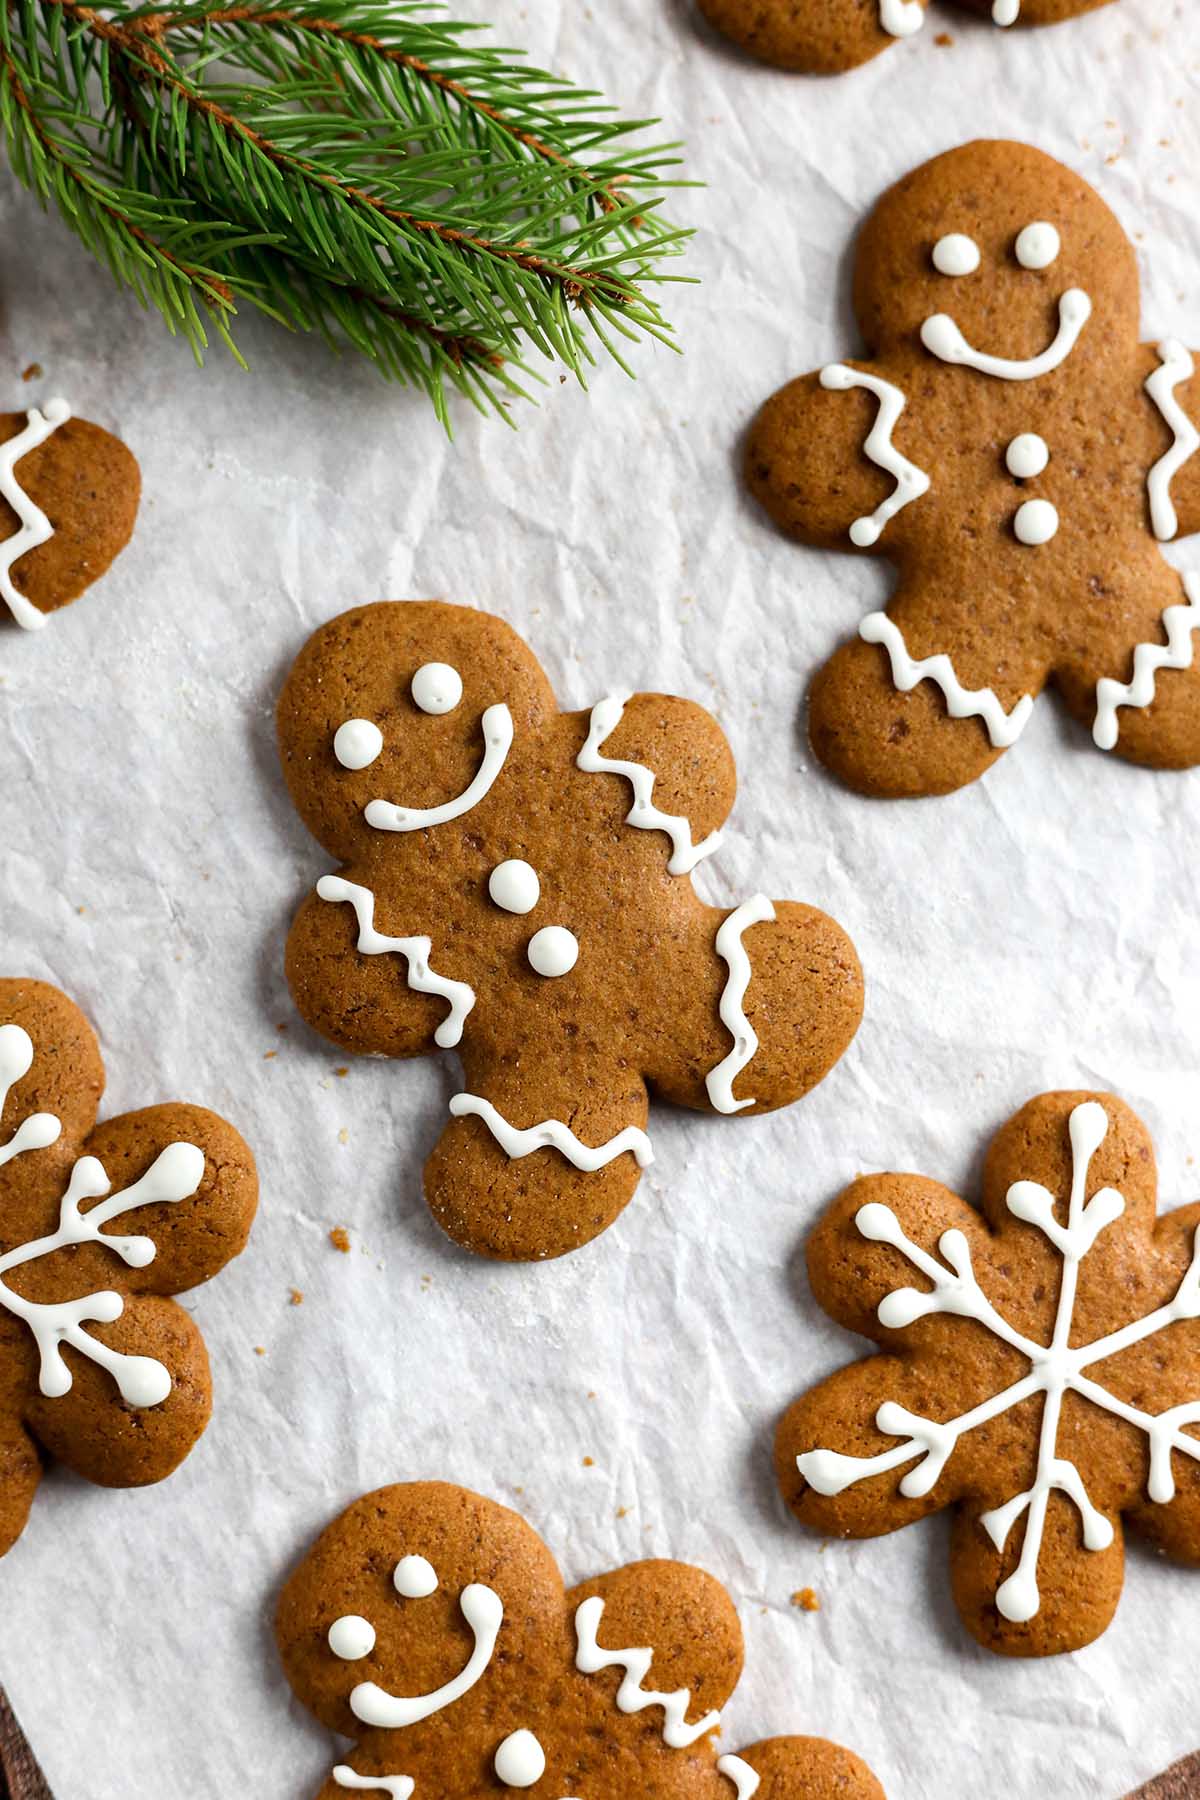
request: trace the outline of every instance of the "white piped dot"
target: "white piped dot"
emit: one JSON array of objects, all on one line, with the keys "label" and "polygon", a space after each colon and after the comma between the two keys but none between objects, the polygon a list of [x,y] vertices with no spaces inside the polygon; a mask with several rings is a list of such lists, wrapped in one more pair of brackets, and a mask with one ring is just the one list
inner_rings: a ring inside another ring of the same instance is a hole
[{"label": "white piped dot", "polygon": [[411,693],[414,703],[427,714],[440,715],[454,710],[462,699],[463,685],[459,672],[451,666],[440,662],[431,662],[420,667],[414,675],[411,686]]},{"label": "white piped dot", "polygon": [[383,739],[381,731],[372,721],[357,718],[345,721],[335,733],[333,744],[334,754],[338,762],[347,770],[358,771],[367,767],[377,759],[383,748]]},{"label": "white piped dot", "polygon": [[1048,447],[1044,439],[1036,433],[1023,433],[1014,438],[1007,447],[1005,454],[1006,467],[1013,477],[1019,479],[1031,479],[1041,474],[1049,464],[1050,456]]},{"label": "white piped dot", "polygon": [[376,1632],[370,1621],[359,1615],[346,1615],[335,1620],[328,1630],[327,1639],[331,1651],[339,1658],[349,1661],[358,1660],[370,1654],[376,1643]]},{"label": "white piped dot", "polygon": [[974,240],[965,234],[951,233],[938,240],[933,249],[932,260],[937,272],[949,277],[961,277],[973,273],[980,265],[980,251]]},{"label": "white piped dot", "polygon": [[488,890],[492,901],[505,911],[519,915],[526,915],[535,908],[540,897],[540,882],[537,873],[529,863],[520,859],[509,859],[498,864],[489,875]]},{"label": "white piped dot", "polygon": [[1016,512],[1013,523],[1015,535],[1021,543],[1030,546],[1040,546],[1050,541],[1057,533],[1059,526],[1059,516],[1055,507],[1048,500],[1036,499],[1025,502]]},{"label": "white piped dot", "polygon": [[566,975],[576,964],[579,953],[579,942],[572,932],[562,926],[549,926],[538,931],[530,941],[527,950],[529,963],[538,974],[550,978]]},{"label": "white piped dot", "polygon": [[436,1571],[427,1559],[418,1555],[408,1555],[401,1559],[393,1572],[393,1583],[397,1591],[402,1597],[416,1599],[428,1597],[434,1593],[439,1585]]},{"label": "white piped dot", "polygon": [[1061,240],[1057,229],[1049,222],[1039,221],[1031,223],[1022,229],[1015,242],[1015,253],[1018,263],[1025,269],[1037,271],[1047,268],[1057,259],[1061,248]]},{"label": "white piped dot", "polygon": [[528,1788],[534,1786],[545,1772],[546,1758],[540,1742],[530,1730],[522,1729],[513,1733],[500,1744],[495,1755],[494,1768],[498,1779],[506,1786],[516,1788]]}]

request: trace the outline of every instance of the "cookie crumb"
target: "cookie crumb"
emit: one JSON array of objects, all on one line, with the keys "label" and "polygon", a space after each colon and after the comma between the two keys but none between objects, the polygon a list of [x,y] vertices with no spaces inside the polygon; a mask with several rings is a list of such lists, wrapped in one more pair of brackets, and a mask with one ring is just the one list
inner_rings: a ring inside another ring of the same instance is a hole
[{"label": "cookie crumb", "polygon": [[334,1075],[339,1078],[347,1078],[349,1071],[349,1067],[344,1065],[334,1068]]},{"label": "cookie crumb", "polygon": [[622,1520],[628,1516],[629,1508],[622,1506],[617,1509],[615,1515],[618,1520]]},{"label": "cookie crumb", "polygon": [[338,1131],[338,1142],[344,1145],[348,1143],[348,1130],[345,1126]]},{"label": "cookie crumb", "polygon": [[586,1468],[590,1468],[595,1466],[594,1458],[590,1456],[584,1456],[582,1460],[582,1465]]},{"label": "cookie crumb", "polygon": [[933,39],[934,44],[939,47],[952,47],[954,42],[953,36],[947,32],[943,31],[936,34]]},{"label": "cookie crumb", "polygon": [[276,1058],[278,1054],[277,1050],[273,1049],[264,1053],[264,1060],[270,1060]]},{"label": "cookie crumb", "polygon": [[303,1291],[293,1287],[290,1291],[290,1304],[293,1306],[298,1306],[302,1304],[304,1298]]},{"label": "cookie crumb", "polygon": [[805,1587],[798,1590],[791,1595],[791,1605],[810,1614],[819,1611],[821,1607],[820,1599],[812,1587]]},{"label": "cookie crumb", "polygon": [[254,1348],[254,1353],[256,1356],[263,1357],[266,1355],[266,1348],[262,1345],[256,1345]]},{"label": "cookie crumb", "polygon": [[344,1227],[339,1226],[329,1230],[329,1240],[335,1249],[344,1254],[348,1254],[351,1248],[351,1244],[348,1232]]},{"label": "cookie crumb", "polygon": [[26,382],[42,378],[44,372],[43,367],[39,362],[34,361],[27,365],[22,374],[22,380]]}]

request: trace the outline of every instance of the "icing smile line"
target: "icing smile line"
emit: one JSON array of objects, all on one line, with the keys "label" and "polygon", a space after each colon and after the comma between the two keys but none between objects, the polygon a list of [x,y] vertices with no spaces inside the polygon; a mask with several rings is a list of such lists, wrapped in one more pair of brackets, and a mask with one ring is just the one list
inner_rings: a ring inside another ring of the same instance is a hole
[{"label": "icing smile line", "polygon": [[477,1684],[490,1665],[503,1616],[503,1605],[498,1595],[485,1585],[474,1583],[465,1588],[459,1602],[462,1613],[474,1636],[474,1648],[467,1663],[457,1676],[429,1694],[412,1697],[392,1695],[373,1682],[360,1683],[351,1692],[350,1705],[355,1716],[367,1725],[382,1728],[402,1728],[421,1721],[458,1700]]},{"label": "icing smile line", "polygon": [[475,777],[461,794],[439,805],[429,808],[408,808],[380,799],[370,801],[364,811],[366,822],[377,830],[404,833],[449,822],[469,811],[486,796],[504,767],[513,739],[514,731],[512,717],[507,705],[500,703],[488,707],[482,715],[484,754]]},{"label": "icing smile line", "polygon": [[1022,360],[1007,359],[977,350],[970,345],[953,319],[945,313],[934,314],[923,322],[920,332],[921,340],[927,350],[944,362],[971,368],[1000,379],[1019,380],[1035,379],[1057,369],[1071,353],[1091,315],[1092,305],[1089,296],[1081,289],[1073,288],[1066,291],[1059,299],[1059,327],[1051,344],[1037,356]]}]

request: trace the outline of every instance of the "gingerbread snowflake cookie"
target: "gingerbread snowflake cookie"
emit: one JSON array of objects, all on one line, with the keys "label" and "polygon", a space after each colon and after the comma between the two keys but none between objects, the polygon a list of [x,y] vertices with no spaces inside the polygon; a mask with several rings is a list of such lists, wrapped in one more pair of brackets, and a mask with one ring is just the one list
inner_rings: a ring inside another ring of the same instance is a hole
[{"label": "gingerbread snowflake cookie", "polygon": [[0,1555],[8,1550],[24,1528],[46,1457],[55,1457],[89,1480],[117,1488],[163,1480],[183,1460],[208,1422],[212,1387],[203,1339],[188,1314],[170,1298],[211,1278],[244,1247],[258,1192],[252,1154],[233,1128],[204,1109],[178,1104],[156,1106],[95,1124],[105,1077],[95,1037],[83,1015],[62,993],[37,981],[0,980]]},{"label": "gingerbread snowflake cookie", "polygon": [[427,1200],[445,1231],[470,1249],[509,1260],[556,1256],[584,1244],[612,1223],[653,1158],[647,1131],[648,1089],[673,1102],[723,1114],[764,1111],[797,1099],[823,1077],[851,1040],[862,1013],[862,979],[854,949],[835,922],[809,907],[756,895],[725,915],[700,903],[688,875],[716,847],[736,789],[730,750],[715,720],[694,704],[661,695],[609,695],[586,713],[561,714],[542,669],[513,631],[491,616],[446,604],[406,602],[366,606],[332,621],[308,641],[279,702],[280,749],[293,800],[310,830],[343,868],[322,878],[291,929],[287,973],[299,1009],[318,1031],[349,1050],[402,1057],[456,1048],[467,1077],[424,1175]]},{"label": "gingerbread snowflake cookie", "polygon": [[398,1800],[481,1800],[484,1795],[525,1792],[546,1800],[801,1800],[882,1800],[882,1789],[858,1758],[821,1739],[779,1738],[734,1754],[712,1742],[742,1669],[743,1647],[738,1617],[724,1588],[698,1569],[665,1560],[634,1564],[566,1591],[554,1558],[523,1518],[501,1506],[449,1484],[421,1482],[382,1489],[356,1502],[327,1528],[285,1587],[278,1610],[277,1635],[289,1681],[298,1698],[329,1728],[357,1741],[320,1790],[320,1800],[339,1800],[348,1790],[386,1795]]},{"label": "gingerbread snowflake cookie", "polygon": [[808,544],[883,554],[896,564],[899,584],[885,612],[873,612],[817,676],[810,698],[810,739],[820,760],[860,792],[895,796],[945,794],[978,776],[1020,735],[1042,686],[1051,681],[1100,747],[1151,767],[1175,769],[1200,763],[1200,665],[1193,656],[1200,615],[1200,577],[1181,577],[1161,555],[1158,544],[1200,529],[1200,375],[1182,342],[1140,343],[1137,259],[1121,227],[1085,181],[1039,152],[1015,143],[978,142],[922,166],[885,195],[864,229],[856,260],[853,298],[870,359],[833,363],[777,392],[754,424],[746,457],[749,484],[777,522]]},{"label": "gingerbread snowflake cookie", "polygon": [[71,602],[103,574],[132,536],[140,495],[140,470],[126,445],[99,426],[75,417],[64,399],[52,399],[43,408],[0,415],[0,601],[15,624],[30,631],[45,626],[49,614]]},{"label": "gingerbread snowflake cookie", "polygon": [[[788,70],[824,74],[844,72],[865,63],[896,42],[920,31],[925,23],[925,0],[698,0],[702,12],[715,27],[748,52],[768,63]],[[997,27],[1047,25],[1083,14],[1105,4],[1109,0],[957,0],[962,8],[990,19]]]},{"label": "gingerbread snowflake cookie", "polygon": [[1148,1132],[1129,1108],[1110,1095],[1055,1093],[1030,1101],[992,1142],[983,1179],[983,1216],[936,1181],[890,1173],[857,1180],[835,1203],[810,1240],[807,1263],[816,1299],[837,1322],[874,1340],[881,1353],[837,1373],[794,1405],[778,1430],[777,1467],[785,1496],[800,1520],[827,1535],[869,1537],[894,1530],[949,1505],[954,1510],[950,1568],[956,1604],[967,1627],[984,1646],[1012,1655],[1043,1655],[1081,1648],[1107,1628],[1120,1598],[1126,1529],[1187,1564],[1200,1561],[1200,1204],[1156,1217],[1156,1167]]}]

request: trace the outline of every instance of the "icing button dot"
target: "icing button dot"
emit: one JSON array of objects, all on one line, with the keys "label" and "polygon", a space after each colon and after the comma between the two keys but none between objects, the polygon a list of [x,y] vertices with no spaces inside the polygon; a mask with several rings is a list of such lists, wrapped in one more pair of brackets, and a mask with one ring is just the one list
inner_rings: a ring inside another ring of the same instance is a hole
[{"label": "icing button dot", "polygon": [[393,1585],[402,1597],[416,1599],[428,1597],[434,1593],[439,1585],[436,1571],[427,1559],[418,1555],[408,1555],[401,1559],[393,1572]]},{"label": "icing button dot", "polygon": [[540,1742],[530,1730],[522,1729],[513,1733],[500,1744],[495,1755],[494,1768],[498,1779],[506,1786],[516,1788],[528,1788],[534,1786],[545,1772],[546,1758]]},{"label": "icing button dot", "polygon": [[949,277],[961,277],[974,272],[980,265],[980,251],[973,239],[962,233],[950,233],[938,240],[932,251],[932,261],[938,272]]},{"label": "icing button dot", "polygon": [[353,771],[362,770],[374,762],[383,750],[383,737],[381,731],[372,721],[357,718],[345,721],[338,729],[333,740],[334,755],[343,768]]},{"label": "icing button dot", "polygon": [[328,1630],[327,1639],[331,1651],[339,1658],[349,1661],[358,1660],[370,1654],[376,1643],[376,1631],[369,1621],[360,1615],[346,1615],[335,1620]]},{"label": "icing button dot", "polygon": [[1049,222],[1039,221],[1026,225],[1018,235],[1015,244],[1015,253],[1018,263],[1024,268],[1037,271],[1049,267],[1058,257],[1061,247],[1061,240],[1057,229]]},{"label": "icing button dot", "polygon": [[529,863],[520,859],[509,859],[500,863],[491,871],[488,884],[489,895],[497,906],[510,913],[521,915],[527,914],[535,908],[540,897],[540,882],[537,873]]},{"label": "icing button dot", "polygon": [[575,966],[579,953],[579,943],[574,934],[562,926],[548,926],[535,933],[527,948],[528,961],[536,973],[548,978],[564,976]]},{"label": "icing button dot", "polygon": [[411,685],[412,699],[419,709],[430,715],[441,715],[454,710],[462,699],[463,685],[459,672],[447,663],[432,662],[421,666],[413,677]]},{"label": "icing button dot", "polygon": [[1015,533],[1020,543],[1031,546],[1039,546],[1048,542],[1056,535],[1059,525],[1059,517],[1056,509],[1048,500],[1036,499],[1025,502],[1016,512],[1013,523]]},{"label": "icing button dot", "polygon": [[1042,437],[1035,433],[1023,433],[1014,438],[1007,447],[1005,454],[1006,467],[1013,477],[1019,479],[1033,479],[1044,471],[1050,459],[1049,449]]}]

